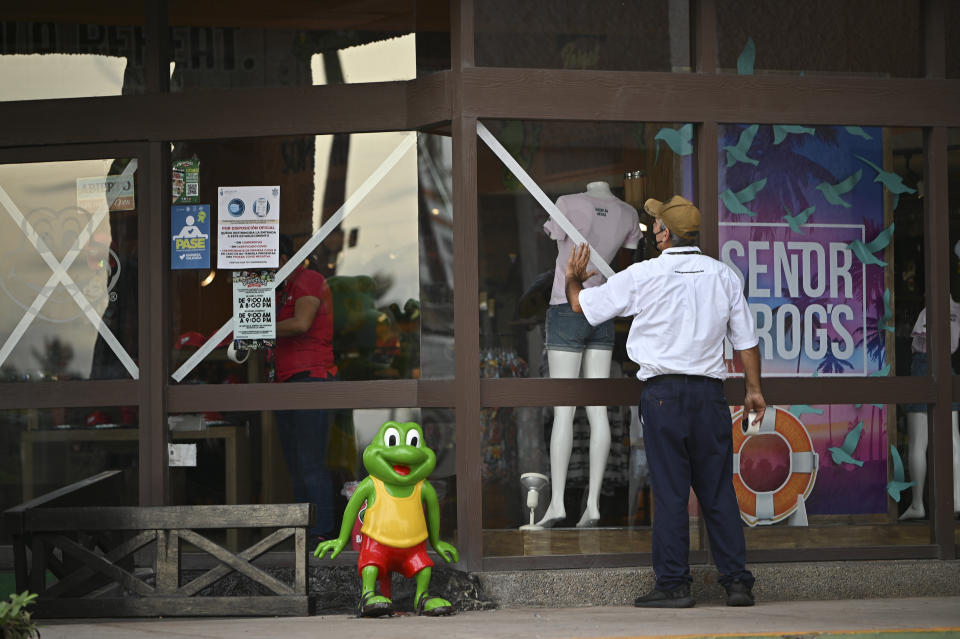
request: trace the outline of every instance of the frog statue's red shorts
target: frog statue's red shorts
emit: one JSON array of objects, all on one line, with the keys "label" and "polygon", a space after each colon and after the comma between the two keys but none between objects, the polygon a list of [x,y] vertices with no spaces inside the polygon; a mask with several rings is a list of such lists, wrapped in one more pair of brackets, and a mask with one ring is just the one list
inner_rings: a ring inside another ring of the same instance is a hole
[{"label": "frog statue's red shorts", "polygon": [[371,565],[377,567],[381,576],[389,572],[397,572],[409,579],[424,568],[435,566],[426,551],[426,540],[410,548],[395,548],[381,544],[365,534],[364,536],[358,560],[358,572],[362,572],[364,568]]}]

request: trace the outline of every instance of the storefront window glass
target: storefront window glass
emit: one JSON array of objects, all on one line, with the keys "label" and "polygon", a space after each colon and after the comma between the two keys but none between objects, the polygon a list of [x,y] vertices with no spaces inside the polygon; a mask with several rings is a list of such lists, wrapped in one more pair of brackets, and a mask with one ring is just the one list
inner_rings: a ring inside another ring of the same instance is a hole
[{"label": "storefront window glass", "polygon": [[[734,423],[734,484],[746,532],[748,550],[783,548],[837,546],[922,545],[929,543],[932,510],[927,479],[926,406],[863,404],[849,405],[803,405],[775,406],[775,418],[757,434],[746,434]],[[743,413],[734,412],[735,420]]]},{"label": "storefront window glass", "polygon": [[[563,271],[572,243],[562,225],[573,224],[603,258],[611,274],[655,254],[656,248],[648,231],[653,221],[642,209],[647,196],[665,200],[675,193],[692,198],[693,155],[692,125],[680,123],[608,123],[517,121],[491,121],[483,123],[478,147],[478,185],[481,365],[484,377],[576,377],[578,373],[551,372],[547,346],[551,339],[547,328],[560,325],[548,321],[548,314],[563,313]],[[637,367],[626,357],[624,347],[630,320],[620,318],[600,328],[596,348],[610,354],[608,369],[588,376],[632,376]]]},{"label": "storefront window glass", "polygon": [[[832,546],[921,545],[929,543],[931,508],[926,480],[926,406],[869,404],[843,405],[796,405],[768,406],[768,418],[757,433],[744,433],[741,425],[742,405],[731,405],[734,487],[749,550]],[[595,460],[589,444],[594,428],[587,413],[578,407],[573,420],[571,456],[565,468],[552,463],[551,442],[558,425],[556,407],[484,408],[483,414],[485,448],[482,471],[484,486],[484,554],[492,556],[650,552],[653,509],[646,449],[636,407],[606,408],[611,438],[599,494],[600,521],[578,526],[590,504],[590,470]],[[698,502],[692,492],[690,504],[690,548],[704,550],[708,545],[708,536]],[[530,520],[530,504],[534,503],[534,523],[548,523],[558,494],[563,501],[566,517],[541,530],[520,529]],[[565,474],[564,491],[556,492],[557,467]]]},{"label": "storefront window glass", "polygon": [[946,76],[949,78],[956,78],[960,77],[960,44],[956,38],[952,37],[952,29],[950,25],[960,24],[960,4],[956,3],[946,3],[944,6],[945,16],[944,27],[946,31],[945,43],[946,47]]},{"label": "storefront window glass", "polygon": [[[840,126],[732,125],[720,126],[719,157],[720,258],[739,272],[757,327],[765,376],[857,376],[926,375],[923,349],[914,330],[924,306],[922,199],[923,146],[921,129]],[[731,359],[731,371],[740,371],[739,364]]]},{"label": "storefront window glass", "polygon": [[882,77],[918,77],[923,75],[923,63],[921,2],[914,0],[895,0],[878,5],[868,2],[836,2],[821,0],[799,3],[782,0],[738,0],[717,3],[717,34],[719,54],[718,68],[723,72],[747,75],[754,73],[843,74]]},{"label": "storefront window glass", "polygon": [[457,518],[456,511],[455,427],[453,409],[397,408],[375,410],[353,409],[245,412],[216,412],[171,415],[170,422],[175,441],[196,444],[196,464],[184,467],[171,467],[171,502],[177,505],[255,503],[274,504],[311,502],[317,506],[317,520],[310,532],[315,537],[334,538],[339,532],[347,501],[358,482],[368,475],[361,456],[386,421],[415,422],[422,427],[425,445],[436,455],[436,466],[428,479],[438,494],[442,539],[455,543]]},{"label": "storefront window glass", "polygon": [[644,71],[690,71],[690,21],[688,0],[645,0],[625,3],[613,0],[603,0],[590,3],[546,0],[519,3],[502,0],[481,0],[475,3],[476,59],[477,66]]},{"label": "storefront window glass", "polygon": [[[957,344],[960,340],[960,308],[956,307],[960,299],[960,128],[948,129],[948,170],[949,198],[948,202],[950,227],[949,241],[950,285],[951,296],[950,323],[950,347],[952,351],[951,363],[954,376],[960,371],[960,349]],[[954,445],[953,466],[954,510],[960,514],[960,425],[958,425],[958,410],[960,410],[960,398],[954,397],[951,427]],[[960,548],[960,520],[956,525],[956,543]],[[956,12],[958,7],[950,5]]]},{"label": "storefront window glass", "polygon": [[949,260],[950,266],[949,281],[951,300],[950,320],[951,326],[950,345],[952,354],[952,367],[955,375],[960,369],[960,314],[960,308],[955,305],[960,302],[960,128],[948,129],[948,188],[949,226],[950,230],[949,239]]},{"label": "storefront window glass", "polygon": [[[764,376],[799,377],[927,375],[921,315],[924,308],[923,141],[921,129],[835,126],[720,125],[719,164],[720,258],[739,272],[757,326]],[[762,525],[796,520],[789,511],[797,496],[782,492],[803,478],[785,472],[808,462],[797,459],[797,445],[808,458],[811,445],[819,460],[815,489],[803,495],[810,527],[851,524],[833,540],[836,545],[924,544],[929,538],[921,487],[917,499],[900,499],[885,490],[924,474],[926,405],[803,405],[777,406],[777,437],[739,438],[745,451],[792,460],[787,465],[764,458],[750,466],[740,457],[742,511],[763,506],[766,516],[747,515],[749,548],[777,548],[798,543],[787,534]],[[910,457],[906,481],[895,469]],[[739,375],[740,367],[735,358],[729,361],[730,371]],[[769,468],[759,475],[760,462]]]},{"label": "storefront window glass", "polygon": [[[0,482],[0,511],[4,510],[106,471],[121,471],[122,480],[105,482],[96,497],[100,506],[131,506],[137,504],[139,415],[135,406],[5,410],[0,412],[0,453],[5,471]],[[0,534],[0,543],[11,544],[9,533]]]},{"label": "storefront window glass", "polygon": [[[692,194],[692,126],[679,123],[583,123],[520,121],[488,121],[479,126],[478,161],[481,376],[485,378],[524,377],[579,377],[630,378],[637,370],[624,351],[629,320],[619,319],[602,328],[603,342],[578,351],[547,346],[567,333],[555,324],[564,308],[555,281],[567,230],[579,232],[604,256],[604,266],[614,272],[655,254],[645,231],[652,221],[638,212],[647,196],[667,198],[674,193]],[[635,529],[650,524],[641,450],[635,415],[630,407],[487,407],[482,410],[482,456],[484,552],[490,556],[623,552],[623,548],[649,552],[649,531]],[[528,493],[532,487],[539,491],[533,523],[548,520],[549,531],[519,531],[519,526],[529,523]],[[591,453],[592,432],[598,438]]]},{"label": "storefront window glass", "polygon": [[0,251],[4,256],[0,279],[0,379],[6,382],[22,382],[138,378],[137,248],[138,164],[136,159],[100,159],[79,161],[0,165]]},{"label": "storefront window glass", "polygon": [[83,1],[64,3],[43,1],[26,4],[7,4],[0,13],[0,85],[4,86],[0,100],[23,100],[140,94],[144,92],[144,62],[146,46],[143,24],[144,3],[140,0],[112,5],[105,11],[103,3]]},{"label": "storefront window glass", "polygon": [[[451,149],[449,137],[414,132],[174,142],[174,182],[183,181],[182,196],[173,207],[172,249],[173,375],[175,382],[198,383],[285,381],[298,375],[354,380],[401,379],[453,376]],[[243,270],[285,277],[265,299],[278,309],[273,319],[256,316],[261,307],[234,307],[234,292]],[[210,238],[208,249],[195,249],[184,236],[190,217],[196,223],[202,216],[222,220],[199,229]],[[299,317],[298,299],[311,297],[313,321],[306,332],[283,321]],[[245,340],[237,354],[230,347],[232,330]],[[302,258],[301,266],[283,269],[280,259]],[[272,346],[261,338],[264,330],[278,335]],[[197,185],[190,189],[191,171],[199,176]],[[287,249],[277,233],[290,239]],[[262,192],[242,185],[262,185]],[[260,209],[263,218],[252,217]]]},{"label": "storefront window glass", "polygon": [[445,4],[430,3],[429,12],[423,0],[404,0],[400,2],[378,2],[367,4],[360,10],[350,3],[339,6],[281,2],[271,5],[268,11],[259,5],[235,6],[224,12],[220,4],[208,2],[170,2],[170,45],[173,64],[171,90],[178,91],[217,88],[300,86],[407,80],[435,71],[449,68],[449,7]]},{"label": "storefront window glass", "polygon": [[[647,462],[636,406],[619,407],[591,407],[588,412],[582,407],[545,407],[483,408],[481,415],[484,447],[482,459],[484,555],[501,556],[650,552],[652,507]],[[519,528],[530,523],[532,503],[534,524],[544,525],[543,531]],[[690,526],[695,549],[699,545],[696,523]],[[599,446],[591,439],[609,440],[609,446]]]}]

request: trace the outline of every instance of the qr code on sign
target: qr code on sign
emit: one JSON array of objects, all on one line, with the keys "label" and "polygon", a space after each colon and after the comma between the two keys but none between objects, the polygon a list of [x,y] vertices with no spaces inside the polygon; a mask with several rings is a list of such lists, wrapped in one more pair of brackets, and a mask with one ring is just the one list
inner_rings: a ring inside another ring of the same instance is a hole
[{"label": "qr code on sign", "polygon": [[198,183],[186,183],[186,196],[198,196]]}]

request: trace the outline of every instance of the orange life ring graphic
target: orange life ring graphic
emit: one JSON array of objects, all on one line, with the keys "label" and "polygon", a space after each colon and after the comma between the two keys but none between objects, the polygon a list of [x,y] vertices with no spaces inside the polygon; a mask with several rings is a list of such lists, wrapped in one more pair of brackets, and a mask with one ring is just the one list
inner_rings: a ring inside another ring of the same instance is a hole
[{"label": "orange life ring graphic", "polygon": [[[819,456],[814,450],[810,435],[800,420],[788,411],[774,406],[768,406],[758,433],[745,434],[741,425],[743,409],[733,415],[733,481],[742,519],[750,526],[773,524],[784,519],[797,510],[799,497],[806,500],[813,488],[819,464]],[[790,464],[786,480],[773,491],[755,491],[743,481],[740,471],[740,455],[745,445],[751,438],[761,436],[778,436],[788,445]]]}]

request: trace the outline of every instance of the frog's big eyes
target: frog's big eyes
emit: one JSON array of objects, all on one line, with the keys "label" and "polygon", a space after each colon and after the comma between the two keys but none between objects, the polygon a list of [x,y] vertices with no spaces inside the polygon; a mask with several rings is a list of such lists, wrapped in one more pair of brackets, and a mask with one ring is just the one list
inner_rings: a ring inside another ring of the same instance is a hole
[{"label": "frog's big eyes", "polygon": [[387,447],[394,447],[400,445],[401,441],[400,433],[398,429],[393,427],[389,427],[384,433],[384,442]]},{"label": "frog's big eyes", "polygon": [[416,430],[409,430],[406,435],[406,445],[414,447],[419,447],[420,443],[420,433]]}]

